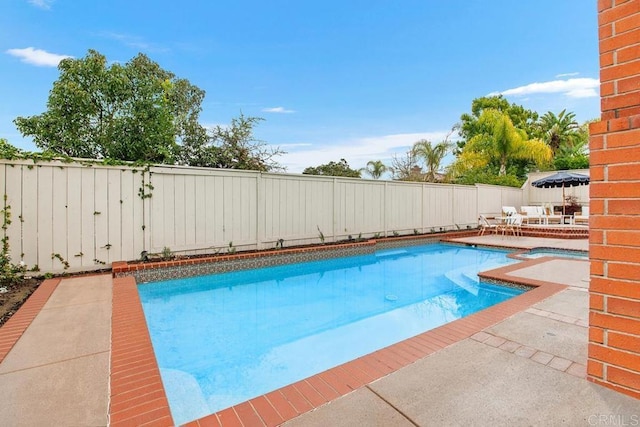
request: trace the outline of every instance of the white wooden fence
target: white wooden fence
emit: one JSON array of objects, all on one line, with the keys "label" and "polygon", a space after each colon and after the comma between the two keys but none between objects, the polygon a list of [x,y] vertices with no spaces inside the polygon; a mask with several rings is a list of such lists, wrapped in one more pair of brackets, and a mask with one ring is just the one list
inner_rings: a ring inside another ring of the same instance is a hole
[{"label": "white wooden fence", "polygon": [[523,190],[485,185],[469,186],[368,180],[180,167],[154,167],[147,170],[121,166],[100,166],[78,163],[16,161],[0,160],[0,188],[6,196],[5,206],[10,211],[12,222],[6,230],[13,263],[23,262],[30,268],[37,264],[42,272],[58,272],[63,270],[63,260],[69,263],[69,271],[94,269],[109,266],[113,261],[138,259],[142,251],[157,253],[168,247],[174,253],[193,253],[223,250],[231,245],[239,250],[272,247],[282,238],[285,246],[320,242],[320,231],[327,242],[358,236],[405,234],[476,227],[479,212],[500,212],[502,205],[522,206]]}]

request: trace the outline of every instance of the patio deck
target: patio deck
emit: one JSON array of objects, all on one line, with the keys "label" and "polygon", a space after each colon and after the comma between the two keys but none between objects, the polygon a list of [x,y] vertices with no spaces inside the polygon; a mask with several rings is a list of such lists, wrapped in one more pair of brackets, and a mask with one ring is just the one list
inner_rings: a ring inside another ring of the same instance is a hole
[{"label": "patio deck", "polygon": [[[338,392],[329,386],[333,398],[328,402],[310,402],[308,397],[279,393],[280,401],[261,399],[262,409],[256,403],[235,407],[201,421],[220,426],[242,421],[243,425],[275,425],[285,422],[288,426],[363,425],[500,424],[596,424],[604,416],[630,422],[640,415],[640,405],[637,400],[586,381],[589,263],[581,260],[562,260],[546,257],[491,271],[491,275],[505,280],[548,284],[549,293],[536,300],[532,290],[529,302],[499,308],[464,322],[469,332],[477,322],[478,331],[466,334],[455,327],[443,328],[438,337],[447,343],[421,355],[407,356],[407,343],[392,346],[384,354],[395,367],[391,372],[382,373],[377,380],[364,381]],[[62,279],[49,295],[42,296],[43,304],[24,315],[19,312],[11,329],[0,328],[0,344],[14,341],[0,366],[0,417],[6,425],[105,425],[109,419],[110,392],[127,393],[126,388],[114,391],[113,353],[125,349],[134,355],[121,360],[121,367],[137,359],[148,357],[148,349],[122,343],[114,350],[118,337],[111,337],[113,281],[108,275]],[[127,407],[111,408],[111,424],[141,425],[147,422],[170,426],[171,421],[161,409],[165,396],[151,395],[140,384],[157,382],[155,375],[142,373],[129,394],[146,399],[131,402]],[[495,235],[458,239],[460,243],[505,246],[519,248],[546,247],[587,250],[587,240],[546,239]],[[123,316],[122,306],[128,302],[115,300],[113,312],[132,333],[141,324]],[[317,387],[327,387],[321,377]]]}]

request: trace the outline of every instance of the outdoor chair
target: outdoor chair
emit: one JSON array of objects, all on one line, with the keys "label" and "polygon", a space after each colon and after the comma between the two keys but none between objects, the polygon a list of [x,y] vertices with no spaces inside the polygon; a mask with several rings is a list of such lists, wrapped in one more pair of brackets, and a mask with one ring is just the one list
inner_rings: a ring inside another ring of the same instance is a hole
[{"label": "outdoor chair", "polygon": [[588,224],[589,220],[589,207],[582,207],[582,209],[581,214],[578,214],[574,213],[573,220],[574,224],[585,222]]},{"label": "outdoor chair", "polygon": [[498,225],[494,223],[489,222],[489,221],[485,215],[481,214],[479,216],[479,235],[484,235],[484,234],[488,229],[490,234],[492,232],[497,232]]},{"label": "outdoor chair", "polygon": [[515,236],[522,235],[522,231],[523,215],[516,213],[507,218],[506,222],[499,227],[499,230],[502,231],[502,235],[508,234],[510,232]]},{"label": "outdoor chair", "polygon": [[543,207],[539,206],[522,206],[521,211],[525,214],[524,219],[528,225],[532,221],[536,221],[537,224],[541,224],[546,223],[546,216]]},{"label": "outdoor chair", "polygon": [[511,206],[502,206],[502,212],[503,216],[505,216],[509,217],[513,215],[518,213],[515,207]]},{"label": "outdoor chair", "polygon": [[562,224],[563,219],[563,215],[559,215],[552,212],[554,211],[549,208],[545,208],[545,215],[546,223],[548,224],[552,221],[557,221],[558,224]]}]

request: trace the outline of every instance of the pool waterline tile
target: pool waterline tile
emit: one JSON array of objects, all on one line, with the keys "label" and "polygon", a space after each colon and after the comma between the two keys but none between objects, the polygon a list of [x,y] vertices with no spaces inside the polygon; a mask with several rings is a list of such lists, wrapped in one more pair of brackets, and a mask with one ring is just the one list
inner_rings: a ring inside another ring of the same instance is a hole
[{"label": "pool waterline tile", "polygon": [[[484,272],[479,276],[486,280],[509,283],[531,287],[530,291],[471,315],[402,341],[298,382],[301,388],[310,387],[303,391],[293,385],[289,385],[252,400],[263,397],[275,412],[277,417],[265,405],[261,411],[258,406],[245,402],[191,422],[187,425],[241,425],[240,410],[245,420],[258,420],[265,425],[274,425],[295,418],[303,408],[296,409],[284,395],[283,390],[289,387],[312,409],[323,405],[413,363],[417,360],[472,336],[566,288],[564,285],[537,280],[508,276],[510,272],[547,261],[543,258],[538,258]],[[150,364],[149,351],[155,361],[141,304],[134,281],[135,301],[130,302],[129,296],[123,298],[122,292],[130,295],[133,290],[114,286],[114,315],[117,307],[126,322],[113,320],[112,341],[130,344],[131,348],[114,346],[112,353],[135,348],[134,352],[146,357],[129,357],[125,354],[112,356],[112,366],[115,361],[126,361],[127,369],[134,369],[138,363]],[[171,425],[171,417],[167,418],[168,404],[164,406],[165,396],[159,408],[139,415],[138,420],[153,421],[154,415],[160,425]],[[156,392],[161,389],[164,396],[164,388],[158,376],[143,386],[136,384],[139,390],[158,401]],[[141,345],[139,340],[125,339],[134,329],[138,337],[147,337]],[[367,384],[361,375],[354,375],[355,366],[367,374]],[[308,393],[315,398],[306,397]],[[144,328],[141,332],[140,322]],[[132,396],[140,396],[139,392]],[[127,395],[122,391],[121,396]],[[572,371],[579,371],[578,367]]]}]

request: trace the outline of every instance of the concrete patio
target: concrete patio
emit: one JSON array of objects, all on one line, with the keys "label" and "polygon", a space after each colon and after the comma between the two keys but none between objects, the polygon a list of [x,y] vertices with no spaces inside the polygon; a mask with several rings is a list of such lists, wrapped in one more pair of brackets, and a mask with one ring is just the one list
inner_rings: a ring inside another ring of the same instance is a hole
[{"label": "concrete patio", "polygon": [[[545,258],[505,273],[516,279],[533,279],[561,283],[568,288],[505,320],[316,409],[302,414],[285,424],[289,426],[412,425],[604,425],[615,417],[619,424],[640,421],[640,401],[586,381],[589,265],[588,261]],[[3,425],[104,425],[108,424],[111,339],[112,281],[109,275],[63,279],[19,339],[0,364],[0,417]],[[458,239],[465,243],[529,248],[550,247],[587,250],[587,241],[493,236]]]},{"label": "concrete patio", "polygon": [[111,275],[101,275],[63,279],[51,296],[11,350],[0,364],[0,418],[2,425],[11,426],[90,426],[106,425],[108,421],[110,340],[111,322]]}]

